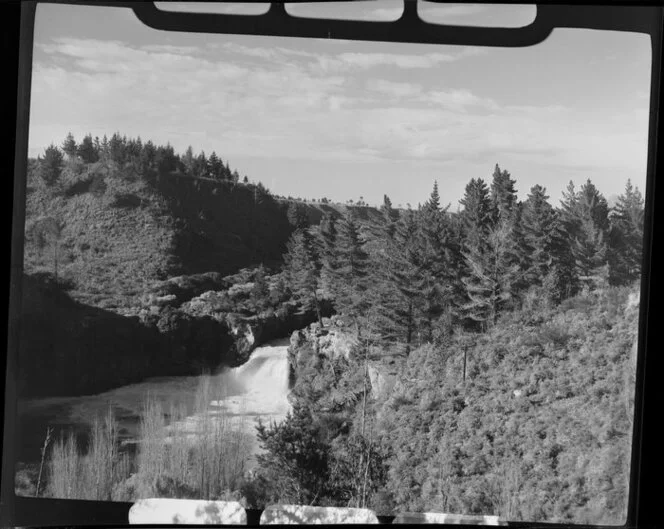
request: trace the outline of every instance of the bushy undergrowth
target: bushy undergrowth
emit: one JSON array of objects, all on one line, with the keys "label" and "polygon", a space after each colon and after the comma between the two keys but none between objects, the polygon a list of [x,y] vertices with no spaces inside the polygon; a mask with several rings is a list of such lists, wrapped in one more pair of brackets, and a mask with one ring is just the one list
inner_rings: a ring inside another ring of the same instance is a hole
[{"label": "bushy undergrowth", "polygon": [[[297,411],[282,424],[259,434],[267,450],[253,495],[275,501],[304,501],[324,505],[368,505],[381,513],[435,511],[453,513],[497,515],[504,519],[541,522],[619,524],[625,520],[632,430],[635,346],[638,328],[638,307],[627,300],[634,289],[614,287],[571,298],[561,305],[506,313],[487,333],[455,333],[440,345],[426,344],[414,349],[402,364],[394,390],[382,397],[375,393],[364,405],[363,350],[360,345],[347,357],[318,349],[313,338],[297,345],[296,384],[291,393]],[[288,439],[306,440],[297,456],[290,456]],[[313,481],[306,468],[315,464],[322,469]],[[374,367],[384,361],[373,353]]]},{"label": "bushy undergrowth", "polygon": [[102,422],[98,419],[94,420],[89,440],[87,453],[83,454],[73,432],[57,441],[53,447],[48,463],[49,473],[47,495],[57,498],[109,501],[114,499],[113,489],[128,476],[131,469],[131,462],[127,454],[119,454],[118,448],[117,426],[110,412]]},{"label": "bushy undergrowth", "polygon": [[90,433],[87,451],[83,451],[73,433],[55,443],[48,458],[48,481],[46,495],[55,498],[109,501],[135,501],[140,498],[153,497],[215,499],[235,499],[244,479],[249,451],[245,424],[213,404],[226,396],[221,385],[213,385],[209,375],[201,378],[191,416],[183,405],[171,404],[167,411],[161,403],[148,395],[145,399],[136,452],[119,452],[117,426],[110,411],[103,423],[95,419]]},{"label": "bushy undergrowth", "polygon": [[[632,355],[637,332],[638,308],[625,309],[628,289],[615,288],[568,300],[564,305],[535,314],[541,323],[525,325],[533,313],[512,313],[485,335],[453,339],[444,347],[423,346],[411,354],[395,392],[387,401],[382,416],[382,433],[391,450],[389,486],[401,510],[418,511],[429,510],[497,515],[514,520],[600,523],[623,523],[626,511],[634,382]],[[467,358],[467,376],[463,379],[464,347]]]}]

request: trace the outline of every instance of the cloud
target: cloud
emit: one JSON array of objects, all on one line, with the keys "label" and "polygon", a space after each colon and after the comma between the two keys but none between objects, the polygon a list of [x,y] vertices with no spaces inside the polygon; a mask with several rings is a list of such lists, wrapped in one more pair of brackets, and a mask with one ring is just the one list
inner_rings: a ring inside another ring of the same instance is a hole
[{"label": "cloud", "polygon": [[366,86],[368,90],[374,91],[393,97],[398,98],[402,97],[415,96],[421,93],[422,89],[421,85],[413,83],[397,82],[389,81],[381,79],[371,79],[367,81]]},{"label": "cloud", "polygon": [[[448,53],[401,54],[354,52],[316,54],[311,51],[285,47],[248,46],[237,42],[223,42],[216,48],[223,53],[205,53],[209,46],[129,45],[116,41],[66,38],[38,45],[34,68],[30,136],[31,152],[63,139],[69,129],[78,137],[88,132],[101,135],[116,130],[161,142],[169,141],[182,152],[189,143],[207,152],[215,150],[223,156],[271,159],[305,159],[323,162],[422,162],[448,165],[454,161],[473,163],[487,159],[527,160],[557,167],[609,167],[613,170],[632,170],[645,158],[644,131],[636,128],[648,115],[642,112],[611,121],[604,115],[578,115],[578,111],[558,105],[508,105],[465,88],[447,88],[436,81],[436,89],[427,89],[426,77],[418,77],[418,83],[377,78],[367,79],[364,70],[385,65],[406,76],[413,68],[425,68],[465,57],[469,53],[459,49]],[[328,69],[314,68],[323,59],[333,62]],[[242,61],[248,56],[259,60],[248,65]]]},{"label": "cloud", "polygon": [[419,68],[428,69],[442,63],[447,63],[457,61],[465,57],[480,54],[477,50],[471,51],[468,49],[455,54],[451,53],[432,52],[419,55],[412,54],[378,53],[345,52],[333,57],[319,57],[319,63],[324,70],[343,69],[365,69],[377,66],[389,66],[407,69],[415,69]]},{"label": "cloud", "polygon": [[470,107],[475,107],[490,110],[499,110],[498,104],[493,99],[479,97],[467,90],[459,89],[446,91],[440,90],[430,91],[423,95],[422,100],[431,103],[435,106],[464,112]]}]

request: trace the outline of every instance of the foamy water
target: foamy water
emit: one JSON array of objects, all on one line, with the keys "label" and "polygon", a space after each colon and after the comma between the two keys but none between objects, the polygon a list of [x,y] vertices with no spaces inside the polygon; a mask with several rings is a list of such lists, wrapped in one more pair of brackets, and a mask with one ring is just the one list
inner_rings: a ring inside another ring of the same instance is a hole
[{"label": "foamy water", "polygon": [[[135,443],[139,435],[140,415],[147,395],[161,404],[164,412],[168,413],[171,406],[183,406],[187,418],[168,426],[167,430],[177,429],[193,438],[199,434],[206,423],[208,427],[217,420],[239,427],[248,434],[251,453],[259,451],[254,428],[259,418],[265,423],[283,421],[290,408],[288,401],[288,360],[287,355],[288,339],[280,339],[257,348],[246,364],[209,377],[211,387],[208,412],[204,416],[196,413],[196,396],[203,377],[157,377],[90,396],[37,399],[20,404],[21,422],[31,428],[22,428],[22,434],[33,446],[23,458],[38,459],[38,448],[43,439],[43,432],[48,424],[61,429],[83,429],[89,426],[97,415],[103,417],[111,405],[119,427],[121,440],[125,443]],[[30,434],[36,439],[27,439]]]}]

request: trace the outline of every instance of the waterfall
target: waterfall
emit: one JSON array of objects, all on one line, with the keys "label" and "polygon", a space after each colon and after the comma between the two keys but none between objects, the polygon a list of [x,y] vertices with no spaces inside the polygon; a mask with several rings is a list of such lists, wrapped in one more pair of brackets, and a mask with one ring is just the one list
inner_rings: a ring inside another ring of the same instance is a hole
[{"label": "waterfall", "polygon": [[249,361],[239,367],[227,372],[229,386],[236,388],[235,395],[218,401],[213,401],[212,405],[222,407],[233,414],[242,415],[249,417],[260,417],[265,421],[279,421],[284,419],[290,408],[288,400],[288,379],[289,371],[287,350],[288,346],[288,340],[279,340],[258,348],[253,352]]}]

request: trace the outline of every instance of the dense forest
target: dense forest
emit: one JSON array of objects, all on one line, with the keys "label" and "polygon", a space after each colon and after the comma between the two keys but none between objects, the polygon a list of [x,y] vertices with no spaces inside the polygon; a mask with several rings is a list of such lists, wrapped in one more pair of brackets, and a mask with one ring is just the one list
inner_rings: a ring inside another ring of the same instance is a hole
[{"label": "dense forest", "polygon": [[[282,262],[264,266],[265,256],[254,253],[244,309],[272,313],[288,302],[316,318],[291,344],[292,412],[282,424],[259,424],[257,434],[263,449],[258,470],[233,484],[231,492],[254,508],[273,502],[369,507],[384,515],[413,510],[493,514],[513,520],[621,523],[625,515],[631,440],[632,400],[644,215],[644,198],[629,180],[613,208],[590,179],[577,189],[571,181],[555,207],[543,186],[533,185],[524,201],[518,198],[515,178],[496,164],[490,183],[474,177],[467,185],[457,213],[442,202],[436,182],[427,200],[416,209],[394,208],[386,195],[381,207],[369,214],[362,208],[326,208],[314,223],[308,204],[289,200],[283,210],[288,227]],[[67,170],[82,173],[105,158],[124,174],[133,166],[139,178],[157,182],[169,174],[225,182],[217,193],[230,193],[233,186],[250,186],[255,195],[274,200],[262,184],[250,184],[216,155],[175,154],[172,149],[117,136],[97,142],[87,135],[79,146],[70,135],[61,148],[51,146],[33,168],[44,186],[56,186]],[[353,344],[348,354],[335,354],[326,338],[344,334]],[[195,272],[215,270],[212,257]],[[229,304],[229,297],[219,293],[218,304]],[[379,388],[391,379],[389,390]]]},{"label": "dense forest", "polygon": [[[319,353],[327,321],[321,318],[300,355],[299,376],[292,392],[294,411],[284,424],[258,430],[267,450],[261,484],[272,501],[316,502],[371,507],[383,512],[431,510],[498,515],[510,519],[618,523],[625,515],[631,425],[634,357],[639,316],[635,307],[642,252],[644,203],[642,195],[629,181],[613,209],[589,179],[578,190],[570,182],[557,208],[551,205],[544,186],[534,185],[524,202],[517,199],[516,181],[496,164],[491,183],[475,178],[467,184],[460,214],[443,207],[436,183],[428,200],[416,210],[395,210],[386,196],[378,219],[363,223],[350,214],[338,219],[328,215],[316,228],[299,221],[285,257],[284,273],[299,302],[316,308],[322,299],[332,299],[336,314],[333,322],[355,336],[357,345],[347,359]],[[397,381],[389,395],[366,397],[371,388],[369,369],[397,363]],[[302,446],[292,449],[293,438],[301,439]]]}]

